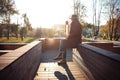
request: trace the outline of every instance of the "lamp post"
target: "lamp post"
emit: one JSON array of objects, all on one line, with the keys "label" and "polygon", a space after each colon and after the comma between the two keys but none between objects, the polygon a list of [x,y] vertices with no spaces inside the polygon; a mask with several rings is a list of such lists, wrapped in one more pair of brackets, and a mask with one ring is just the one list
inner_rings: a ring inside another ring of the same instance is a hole
[{"label": "lamp post", "polygon": [[65,23],[65,33],[67,37],[69,33],[69,25],[67,20]]}]

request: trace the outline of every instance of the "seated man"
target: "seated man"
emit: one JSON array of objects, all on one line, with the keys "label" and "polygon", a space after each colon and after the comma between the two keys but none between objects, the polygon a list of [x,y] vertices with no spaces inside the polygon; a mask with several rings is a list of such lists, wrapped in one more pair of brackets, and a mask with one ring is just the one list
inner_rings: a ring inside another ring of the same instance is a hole
[{"label": "seated man", "polygon": [[81,42],[82,41],[81,38],[82,30],[82,26],[79,21],[77,15],[72,15],[71,19],[72,21],[70,27],[70,31],[69,35],[66,39],[60,40],[60,48],[59,46],[60,54],[59,52],[58,56],[55,57],[54,60],[61,60],[57,63],[59,64],[63,64],[66,63],[66,47],[69,46],[71,48],[77,48],[77,47]]}]

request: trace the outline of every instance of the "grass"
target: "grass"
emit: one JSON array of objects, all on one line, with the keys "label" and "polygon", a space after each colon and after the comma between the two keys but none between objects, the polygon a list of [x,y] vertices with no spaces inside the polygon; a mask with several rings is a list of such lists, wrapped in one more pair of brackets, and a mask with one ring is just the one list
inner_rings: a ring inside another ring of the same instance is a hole
[{"label": "grass", "polygon": [[23,42],[21,39],[22,38],[15,38],[13,37],[8,40],[5,38],[0,38],[0,43],[29,43],[33,41],[38,40],[38,38],[29,38],[31,37],[24,38]]}]

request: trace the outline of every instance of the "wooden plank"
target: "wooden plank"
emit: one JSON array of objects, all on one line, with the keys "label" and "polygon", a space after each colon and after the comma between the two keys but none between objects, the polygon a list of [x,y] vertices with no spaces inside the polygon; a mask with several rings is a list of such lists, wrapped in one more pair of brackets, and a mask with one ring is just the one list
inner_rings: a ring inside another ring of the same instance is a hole
[{"label": "wooden plank", "polygon": [[[33,75],[34,77],[36,70],[37,72],[37,67],[39,66],[41,54],[41,45],[39,41],[35,42],[34,42],[24,46],[21,48],[17,49],[12,52],[0,56],[0,80],[33,80]],[[27,47],[29,48],[24,48]]]},{"label": "wooden plank", "polygon": [[[89,48],[88,47],[87,45],[85,46],[80,45],[78,49],[78,52],[75,52],[74,50],[73,58],[75,62],[79,64],[79,65],[90,80],[94,80],[92,79],[99,80],[120,80],[120,75],[119,77],[120,70],[119,72],[120,67],[120,63],[119,60],[118,60],[115,58],[110,58],[110,56],[116,57],[112,55],[118,55],[116,54],[105,51],[102,51],[100,48],[99,51],[97,47],[97,49],[93,47]],[[106,54],[111,56],[102,55],[105,54]],[[82,60],[81,58],[82,56]],[[101,54],[102,53],[104,54]]]},{"label": "wooden plank", "polygon": [[35,75],[34,80],[71,80],[69,79],[76,80],[87,80],[83,74],[80,69],[74,62],[70,61],[71,62],[67,62],[67,64],[63,65],[58,65],[57,62],[51,62],[45,63],[41,63],[38,69],[36,76]]}]

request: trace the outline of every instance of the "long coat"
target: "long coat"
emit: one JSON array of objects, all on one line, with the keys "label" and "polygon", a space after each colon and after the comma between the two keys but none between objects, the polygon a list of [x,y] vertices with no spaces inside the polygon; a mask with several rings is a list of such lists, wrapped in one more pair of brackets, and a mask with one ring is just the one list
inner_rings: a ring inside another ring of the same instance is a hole
[{"label": "long coat", "polygon": [[70,31],[69,36],[67,38],[67,47],[72,48],[76,48],[82,41],[81,37],[82,39],[82,26],[78,20],[75,20],[71,22]]}]

